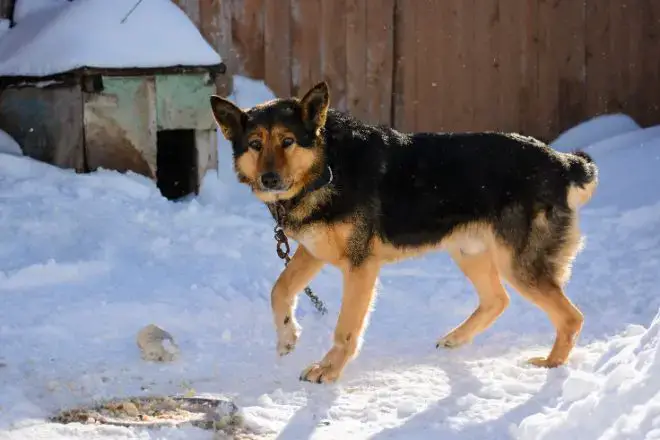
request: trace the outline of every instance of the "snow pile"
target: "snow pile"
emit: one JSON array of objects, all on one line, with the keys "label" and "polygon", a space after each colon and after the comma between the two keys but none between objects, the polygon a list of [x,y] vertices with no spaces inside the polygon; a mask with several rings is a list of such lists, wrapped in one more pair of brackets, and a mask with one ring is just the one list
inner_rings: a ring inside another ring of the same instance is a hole
[{"label": "snow pile", "polygon": [[13,18],[14,22],[18,23],[24,20],[25,18],[34,13],[44,11],[51,8],[64,5],[66,3],[70,0],[16,0],[14,5]]},{"label": "snow pile", "polygon": [[562,385],[562,393],[556,406],[524,420],[514,433],[517,440],[539,440],[563,438],[598,439],[602,440],[623,439],[648,439],[660,437],[660,313],[658,313],[647,330],[640,326],[631,326],[627,331],[608,342],[606,351],[596,363],[595,372],[572,371]]},{"label": "snow pile", "polygon": [[[585,315],[585,327],[567,366],[552,371],[530,367],[524,359],[547,354],[555,333],[545,314],[512,291],[510,309],[471,345],[450,351],[436,351],[435,340],[467,317],[478,303],[473,288],[446,254],[438,253],[384,267],[381,273],[379,291],[361,355],[349,365],[341,382],[332,387],[299,382],[301,368],[320,359],[330,346],[341,298],[341,276],[335,268],[324,268],[311,284],[330,309],[328,315],[320,317],[303,295],[297,312],[303,331],[296,350],[284,359],[276,358],[269,289],[283,268],[273,242],[273,223],[268,212],[232,174],[230,145],[219,136],[219,178],[208,172],[199,197],[173,203],[163,198],[149,178],[103,170],[83,176],[24,157],[0,154],[0,274],[0,365],[0,423],[0,439],[212,439],[212,434],[195,428],[155,431],[106,426],[54,425],[45,420],[58,409],[87,404],[99,399],[195,392],[234,398],[251,430],[268,438],[329,440],[338,438],[483,440],[573,438],[584,440],[619,440],[657,438],[660,382],[660,290],[660,174],[660,127],[618,133],[586,147],[600,167],[601,183],[592,201],[582,210],[580,224],[587,240],[566,290]],[[134,335],[149,322],[168,330],[181,350],[177,360],[163,365],[142,362]],[[272,98],[272,93],[259,82],[237,77],[233,98],[242,108]]]},{"label": "snow pile", "polygon": [[641,128],[633,119],[626,115],[620,114],[610,114],[597,116],[564,132],[554,141],[550,144],[559,151],[569,151],[583,148],[595,143],[617,135],[630,132]]},{"label": "snow pile", "polygon": [[0,153],[5,154],[9,154],[21,156],[24,155],[20,146],[9,134],[2,130],[0,130]]},{"label": "snow pile", "polygon": [[[122,22],[129,12],[136,4],[136,0],[77,0],[73,2],[42,1],[31,5],[13,28],[5,32],[0,41],[0,76],[42,76],[56,74],[83,67],[110,68],[149,68],[181,65],[192,66],[207,66],[221,63],[221,58],[205,40],[190,19],[170,0],[145,0]],[[34,0],[25,0],[19,4],[26,5]]]}]

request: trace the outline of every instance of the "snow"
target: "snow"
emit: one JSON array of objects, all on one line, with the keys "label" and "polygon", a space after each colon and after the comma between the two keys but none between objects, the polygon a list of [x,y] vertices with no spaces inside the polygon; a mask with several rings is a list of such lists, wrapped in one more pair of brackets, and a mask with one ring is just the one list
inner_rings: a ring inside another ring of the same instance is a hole
[{"label": "snow", "polygon": [[[530,439],[578,438],[582,440],[647,439],[660,438],[660,194],[654,190],[660,183],[660,134],[657,127],[604,136],[585,132],[596,142],[587,147],[601,169],[601,184],[590,204],[582,210],[581,225],[587,245],[577,259],[567,292],[586,315],[585,328],[567,366],[549,371],[525,365],[527,357],[547,353],[555,333],[544,314],[515,293],[510,307],[492,327],[469,346],[450,351],[435,350],[436,339],[464,319],[478,302],[472,288],[445,254],[435,254],[386,267],[379,281],[379,294],[360,356],[349,365],[341,382],[326,387],[297,381],[300,370],[328,350],[340,302],[341,279],[337,270],[325,268],[311,285],[328,305],[329,315],[318,316],[307,299],[301,296],[298,314],[303,330],[297,349],[286,358],[277,358],[269,300],[270,288],[283,266],[275,254],[269,214],[232,175],[229,145],[219,136],[220,172],[207,174],[200,196],[183,202],[170,202],[161,197],[152,182],[140,175],[101,171],[83,176],[23,157],[0,154],[0,343],[0,416],[0,439],[212,439],[211,433],[192,428],[148,431],[117,427],[50,424],[44,419],[59,408],[90,403],[101,398],[193,391],[233,398],[242,409],[247,426],[261,438],[300,439]],[[135,340],[138,330],[152,322],[173,334],[181,351],[180,359],[168,365],[142,362]],[[234,97],[244,107],[273,97],[261,83],[238,77]]]},{"label": "snow", "polygon": [[0,39],[0,76],[43,76],[56,74],[84,67],[107,68],[151,68],[181,65],[194,66],[208,66],[220,63],[221,58],[202,36],[191,20],[170,0],[146,0],[139,4],[122,24],[122,20],[136,4],[136,0],[77,0],[73,2],[49,0],[22,0],[19,4],[19,18],[16,25],[3,33]]},{"label": "snow", "polygon": [[24,155],[20,146],[9,134],[2,130],[0,130],[0,154],[9,154],[21,156]]},{"label": "snow", "polygon": [[13,20],[17,23],[22,21],[31,14],[47,10],[54,7],[61,6],[70,1],[68,0],[16,0],[14,5],[13,16]]},{"label": "snow", "polygon": [[560,151],[569,151],[583,148],[599,141],[605,140],[616,135],[630,132],[641,128],[633,119],[626,115],[622,114],[604,114],[592,118],[564,132],[550,144],[556,149]]}]

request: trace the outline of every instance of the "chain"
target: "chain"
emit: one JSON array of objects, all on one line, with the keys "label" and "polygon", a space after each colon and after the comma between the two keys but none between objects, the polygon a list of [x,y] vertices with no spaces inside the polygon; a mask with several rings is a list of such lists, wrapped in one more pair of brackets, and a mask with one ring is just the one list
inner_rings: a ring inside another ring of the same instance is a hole
[{"label": "chain", "polygon": [[[277,245],[276,249],[278,257],[284,260],[286,267],[291,260],[290,253],[290,246],[287,238],[281,225],[281,219],[283,215],[283,207],[279,204],[275,206],[276,212],[277,223],[274,229]],[[313,305],[317,310],[317,311],[323,315],[327,313],[327,309],[320,299],[312,290],[308,285],[304,289],[304,293],[309,297]]]}]

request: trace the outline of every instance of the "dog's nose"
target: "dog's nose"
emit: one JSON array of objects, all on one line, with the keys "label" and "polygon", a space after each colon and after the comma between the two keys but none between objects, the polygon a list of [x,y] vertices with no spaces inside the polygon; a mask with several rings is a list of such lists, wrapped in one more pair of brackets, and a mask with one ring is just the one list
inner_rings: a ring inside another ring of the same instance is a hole
[{"label": "dog's nose", "polygon": [[267,189],[275,189],[279,187],[281,182],[281,179],[278,173],[274,172],[266,172],[261,175],[260,178],[262,186]]}]

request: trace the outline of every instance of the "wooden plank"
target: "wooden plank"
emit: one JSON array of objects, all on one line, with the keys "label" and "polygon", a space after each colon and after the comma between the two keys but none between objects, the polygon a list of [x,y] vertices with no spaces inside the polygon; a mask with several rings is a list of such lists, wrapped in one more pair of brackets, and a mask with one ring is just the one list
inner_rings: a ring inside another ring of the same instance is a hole
[{"label": "wooden plank", "polygon": [[322,7],[321,0],[291,0],[292,30],[293,35],[291,68],[292,72],[293,85],[292,94],[301,96],[313,86],[322,80],[321,69],[321,49],[322,25],[320,13]]},{"label": "wooden plank", "polygon": [[505,1],[499,1],[499,23],[497,44],[499,45],[499,72],[501,79],[499,90],[498,105],[499,112],[502,116],[497,127],[499,130],[508,132],[515,131],[522,131],[522,125],[520,108],[521,102],[519,95],[523,81],[523,64],[525,60],[525,46],[526,32],[525,21],[527,14],[525,6],[521,1]]},{"label": "wooden plank", "polygon": [[157,171],[157,121],[155,82],[153,78],[143,77],[103,77],[104,89],[100,93],[84,93],[84,120],[86,161],[90,172],[100,167],[122,171],[130,170],[155,179]]},{"label": "wooden plank", "polygon": [[217,75],[215,82],[216,88],[215,92],[223,96],[230,94],[232,87],[232,76],[237,70],[236,66],[237,62],[233,48],[232,35],[231,4],[233,0],[199,0],[200,22],[200,31],[207,41],[220,55],[227,69],[226,73],[222,75]]},{"label": "wooden plank", "polygon": [[539,57],[538,14],[538,3],[534,1],[525,1],[520,9],[521,21],[518,25],[521,31],[520,41],[521,45],[520,74],[520,84],[518,94],[518,126],[517,130],[524,134],[534,136],[541,136],[541,122],[537,112],[539,95],[538,66]]},{"label": "wooden plank", "polygon": [[584,90],[584,50],[585,43],[584,28],[584,3],[571,0],[556,0],[552,1],[542,0],[539,4],[539,86],[539,100],[538,117],[543,121],[539,135],[543,137],[554,137],[580,120],[583,114]]},{"label": "wooden plank", "polygon": [[397,50],[396,57],[396,76],[395,83],[397,87],[395,97],[395,125],[398,129],[406,131],[415,131],[418,127],[418,112],[419,104],[417,91],[418,85],[417,81],[418,61],[421,57],[419,42],[421,37],[417,21],[422,5],[418,0],[398,0],[396,7],[396,46]]},{"label": "wooden plank", "polygon": [[502,119],[499,109],[499,90],[501,76],[499,72],[499,49],[497,41],[500,24],[499,0],[475,0],[474,15],[473,19],[475,28],[474,41],[474,70],[475,74],[474,87],[474,123],[473,130],[498,130]]},{"label": "wooden plank", "polygon": [[366,86],[367,29],[366,22],[366,6],[367,0],[346,0],[346,36],[345,40],[346,52],[346,91],[347,101],[346,103],[348,111],[356,117],[362,119],[367,117],[367,103],[364,95]]},{"label": "wooden plank", "polygon": [[600,0],[588,0],[586,4],[586,51],[585,55],[587,80],[586,115],[590,117],[607,112],[609,105],[609,92],[612,78],[610,76],[611,68],[610,21],[609,11],[612,2]]},{"label": "wooden plank", "polygon": [[231,20],[231,31],[230,36],[233,52],[238,64],[236,71],[251,78],[263,78],[265,74],[264,61],[265,54],[264,49],[265,42],[264,37],[264,0],[233,0],[229,13]]},{"label": "wooden plank", "polygon": [[438,93],[435,89],[438,85],[440,80],[439,75],[442,70],[442,63],[437,51],[436,42],[438,38],[437,25],[437,19],[441,0],[428,0],[424,2],[416,2],[415,23],[418,32],[416,43],[413,47],[417,50],[415,71],[416,83],[416,95],[415,99],[417,104],[415,130],[420,131],[437,131],[442,128],[437,123],[442,120],[442,106],[437,97]]},{"label": "wooden plank", "polygon": [[346,11],[346,0],[322,0],[322,12],[321,16],[322,24],[321,49],[321,71],[322,77],[328,82],[330,90],[332,106],[342,111],[347,109],[346,88]]},{"label": "wooden plank", "polygon": [[646,126],[660,124],[660,58],[658,49],[660,46],[660,3],[656,0],[646,0],[641,3],[642,24],[643,32],[640,58],[642,67],[642,77],[637,85],[637,95],[641,96],[640,103],[642,110],[638,122]]},{"label": "wooden plank", "polygon": [[433,65],[435,70],[433,81],[428,91],[435,105],[428,109],[429,115],[434,117],[433,124],[428,129],[450,131],[469,130],[473,124],[473,95],[472,91],[474,75],[473,69],[467,69],[471,62],[473,30],[471,23],[474,5],[473,0],[445,0],[437,2],[435,15],[436,21],[431,48],[436,54],[432,55],[436,60]]},{"label": "wooden plank", "polygon": [[26,156],[64,168],[72,168],[79,172],[85,171],[83,142],[83,133],[82,94],[79,86],[66,87],[34,88],[27,87],[6,89],[0,95],[0,128],[14,138]]},{"label": "wooden plank", "polygon": [[366,75],[367,119],[374,123],[391,124],[392,87],[393,83],[393,49],[394,37],[393,24],[395,0],[367,1],[367,13],[366,17],[367,33],[367,54]]},{"label": "wooden plank", "polygon": [[277,97],[286,97],[292,95],[291,40],[291,5],[290,0],[279,0],[277,1],[266,1],[264,9],[264,39],[265,43],[264,54],[264,80]]}]

